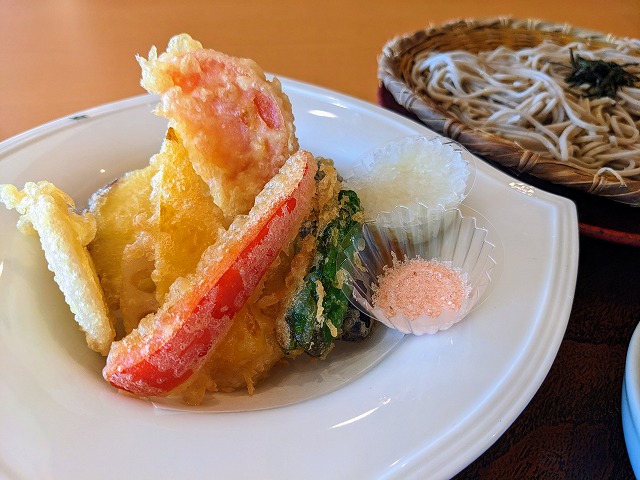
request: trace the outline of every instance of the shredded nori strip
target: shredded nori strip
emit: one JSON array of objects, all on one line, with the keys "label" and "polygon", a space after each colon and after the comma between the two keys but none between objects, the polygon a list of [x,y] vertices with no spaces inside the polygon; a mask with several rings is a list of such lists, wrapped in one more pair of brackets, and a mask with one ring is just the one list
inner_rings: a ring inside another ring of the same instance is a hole
[{"label": "shredded nori strip", "polygon": [[589,98],[615,97],[619,88],[624,86],[633,87],[636,83],[640,81],[639,77],[625,70],[624,67],[638,64],[634,63],[620,64],[602,60],[592,60],[586,59],[578,55],[574,55],[573,50],[570,49],[570,58],[572,70],[570,74],[565,77],[565,81],[572,87],[576,88],[581,87],[581,91],[583,95]]}]

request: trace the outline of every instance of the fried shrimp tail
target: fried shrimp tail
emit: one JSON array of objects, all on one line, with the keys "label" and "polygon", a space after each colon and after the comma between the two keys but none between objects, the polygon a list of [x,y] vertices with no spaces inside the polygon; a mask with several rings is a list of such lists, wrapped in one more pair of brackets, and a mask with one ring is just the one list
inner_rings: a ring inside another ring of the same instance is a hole
[{"label": "fried shrimp tail", "polygon": [[290,156],[298,150],[298,142],[295,133],[291,104],[277,79],[268,80],[263,70],[252,60],[233,57],[210,49],[203,49],[202,45],[185,34],[171,38],[166,52],[159,55],[154,46],[150,51],[148,59],[137,57],[142,69],[141,85],[151,93],[160,95],[161,101],[156,112],[166,118],[184,142],[195,170],[209,185],[215,202],[229,218],[249,212],[256,196]]}]

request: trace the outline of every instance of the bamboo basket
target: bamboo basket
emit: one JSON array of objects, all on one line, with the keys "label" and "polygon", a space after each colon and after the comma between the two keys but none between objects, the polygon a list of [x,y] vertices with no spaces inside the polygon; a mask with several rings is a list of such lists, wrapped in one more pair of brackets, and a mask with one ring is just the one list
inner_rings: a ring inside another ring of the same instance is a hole
[{"label": "bamboo basket", "polygon": [[[540,179],[634,206],[640,206],[640,180],[625,179],[625,186],[609,175],[597,178],[562,161],[524,149],[513,142],[493,134],[473,128],[463,123],[435,100],[417,91],[411,73],[418,57],[427,51],[441,51],[464,50],[475,53],[481,50],[490,50],[503,46],[515,49],[534,47],[546,39],[561,46],[578,40],[594,49],[619,45],[627,40],[571,26],[530,19],[495,18],[458,20],[394,38],[384,46],[378,65],[378,78],[382,87],[391,94],[396,103],[414,115],[429,128],[464,145],[471,152],[490,161],[516,172],[528,174]],[[636,52],[640,63],[640,47]]]}]

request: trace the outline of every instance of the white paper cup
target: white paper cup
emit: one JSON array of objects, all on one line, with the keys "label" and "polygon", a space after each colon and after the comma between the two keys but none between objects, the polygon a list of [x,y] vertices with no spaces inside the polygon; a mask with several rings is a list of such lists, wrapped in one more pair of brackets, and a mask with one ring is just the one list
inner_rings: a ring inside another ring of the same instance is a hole
[{"label": "white paper cup", "polygon": [[[463,215],[460,209],[448,209],[435,216],[430,216],[428,211],[420,212],[427,221],[411,223],[400,227],[381,226],[374,223],[365,223],[361,235],[355,235],[345,250],[345,257],[340,266],[346,272],[342,290],[349,297],[352,304],[366,314],[388,326],[407,334],[432,334],[450,327],[464,318],[485,296],[492,281],[492,272],[498,264],[494,255],[495,245],[488,240],[488,229],[479,227],[476,217]],[[455,310],[444,309],[438,317],[431,317],[424,313],[413,319],[401,314],[389,317],[382,308],[374,305],[373,296],[384,270],[393,266],[394,260],[405,261],[417,257],[426,260],[434,260],[446,264],[459,271],[466,278],[468,295],[464,299],[459,309]],[[495,232],[490,233],[497,239]]]}]

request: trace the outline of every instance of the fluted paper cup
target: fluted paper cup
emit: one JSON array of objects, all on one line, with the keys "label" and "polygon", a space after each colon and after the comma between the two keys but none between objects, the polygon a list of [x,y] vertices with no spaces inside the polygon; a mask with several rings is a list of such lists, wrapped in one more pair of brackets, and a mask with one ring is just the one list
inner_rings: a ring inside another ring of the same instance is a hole
[{"label": "fluted paper cup", "polygon": [[430,216],[436,216],[444,210],[458,208],[471,191],[475,178],[475,158],[463,147],[455,142],[438,138],[429,139],[423,136],[408,136],[389,142],[362,156],[360,161],[344,179],[344,187],[356,191],[360,199],[366,220],[386,224],[415,222],[428,211]]},{"label": "fluted paper cup", "polygon": [[[354,306],[366,314],[388,326],[407,334],[432,334],[450,327],[461,320],[484,298],[492,281],[492,272],[498,264],[494,255],[495,245],[488,240],[488,229],[479,227],[476,217],[463,215],[460,209],[448,209],[437,217],[429,217],[427,210],[420,213],[428,220],[391,228],[387,223],[383,228],[373,222],[364,224],[361,235],[354,235],[345,251],[345,256],[341,266],[345,273],[343,290]],[[466,293],[459,308],[455,309],[444,308],[438,316],[432,317],[425,313],[413,318],[400,312],[391,316],[380,306],[375,304],[374,295],[379,286],[381,275],[399,261],[404,262],[415,258],[442,263],[459,273],[466,285]],[[493,237],[497,238],[495,232],[491,232]]]}]

